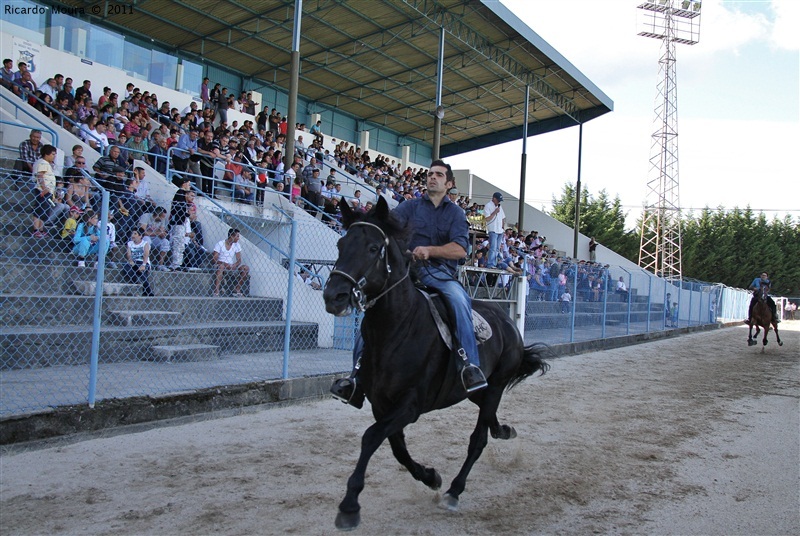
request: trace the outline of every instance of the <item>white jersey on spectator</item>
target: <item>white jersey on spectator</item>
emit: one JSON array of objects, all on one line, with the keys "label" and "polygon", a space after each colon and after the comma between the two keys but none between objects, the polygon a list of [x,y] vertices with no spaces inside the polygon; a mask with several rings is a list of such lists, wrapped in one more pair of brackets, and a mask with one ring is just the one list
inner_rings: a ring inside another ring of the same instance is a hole
[{"label": "white jersey on spectator", "polygon": [[218,261],[228,264],[235,264],[237,261],[235,255],[243,250],[238,242],[234,242],[229,249],[226,246],[226,240],[222,240],[216,244],[214,251],[218,253]]}]

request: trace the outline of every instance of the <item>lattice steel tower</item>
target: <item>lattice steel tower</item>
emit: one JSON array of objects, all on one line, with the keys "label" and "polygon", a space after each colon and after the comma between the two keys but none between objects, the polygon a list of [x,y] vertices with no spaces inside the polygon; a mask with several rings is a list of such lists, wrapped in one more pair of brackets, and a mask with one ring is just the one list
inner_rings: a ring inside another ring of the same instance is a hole
[{"label": "lattice steel tower", "polygon": [[644,13],[644,29],[638,35],[662,40],[662,53],[659,63],[659,78],[655,108],[655,129],[652,135],[650,166],[647,185],[647,193],[642,220],[639,262],[640,267],[668,279],[680,279],[682,275],[681,258],[681,218],[679,198],[677,86],[676,71],[676,43],[695,45],[699,40],[701,2],[685,0],[652,0],[638,6]]}]

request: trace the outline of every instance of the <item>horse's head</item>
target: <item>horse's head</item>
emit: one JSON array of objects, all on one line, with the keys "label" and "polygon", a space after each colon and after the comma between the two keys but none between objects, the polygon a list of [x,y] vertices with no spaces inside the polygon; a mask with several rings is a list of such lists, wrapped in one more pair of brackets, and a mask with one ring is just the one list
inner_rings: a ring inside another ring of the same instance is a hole
[{"label": "horse's head", "polygon": [[374,301],[385,293],[394,268],[404,268],[398,265],[393,267],[390,257],[394,256],[394,263],[398,264],[400,250],[395,239],[403,235],[403,231],[390,213],[388,205],[383,197],[379,197],[377,204],[369,213],[365,214],[352,210],[347,202],[340,203],[343,227],[348,231],[338,242],[337,247],[339,251],[338,258],[325,287],[323,295],[328,312],[337,316],[349,315],[354,307],[363,310],[371,305],[367,299]]},{"label": "horse's head", "polygon": [[762,302],[766,302],[768,298],[770,289],[768,285],[763,284],[757,289],[755,289],[754,294],[758,300],[758,301]]}]

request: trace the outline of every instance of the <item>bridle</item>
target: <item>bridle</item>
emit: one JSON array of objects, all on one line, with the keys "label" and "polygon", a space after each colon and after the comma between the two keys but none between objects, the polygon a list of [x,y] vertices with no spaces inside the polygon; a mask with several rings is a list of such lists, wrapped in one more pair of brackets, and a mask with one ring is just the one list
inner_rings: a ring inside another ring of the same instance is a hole
[{"label": "bridle", "polygon": [[363,291],[363,287],[367,284],[367,277],[380,265],[377,263],[373,264],[366,273],[357,280],[349,274],[338,269],[337,270],[336,263],[331,271],[331,276],[336,275],[340,275],[349,281],[352,285],[351,300],[350,298],[351,305],[362,313],[367,309],[372,307],[377,301],[388,293],[406,279],[409,276],[410,264],[407,268],[405,275],[386,289],[392,270],[389,261],[386,249],[389,244],[389,238],[379,226],[368,222],[354,222],[348,228],[348,230],[358,225],[365,226],[376,229],[381,235],[383,239],[379,258],[384,260],[386,278],[379,294],[370,300]]}]

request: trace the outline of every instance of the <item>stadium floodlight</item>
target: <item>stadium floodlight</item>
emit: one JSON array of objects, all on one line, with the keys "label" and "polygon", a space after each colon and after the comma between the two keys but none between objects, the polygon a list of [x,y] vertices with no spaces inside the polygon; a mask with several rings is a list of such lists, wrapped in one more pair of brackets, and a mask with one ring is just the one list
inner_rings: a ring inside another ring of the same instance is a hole
[{"label": "stadium floodlight", "polygon": [[637,7],[643,10],[646,23],[644,30],[638,35],[660,40],[662,44],[662,54],[659,60],[658,93],[656,100],[654,128],[651,140],[650,170],[647,181],[647,194],[642,217],[639,262],[641,268],[670,280],[680,281],[682,277],[681,212],[679,197],[678,156],[678,115],[676,57],[676,44],[694,45],[699,42],[700,24],[700,1],[667,0],[659,2],[658,6],[644,3]]}]

